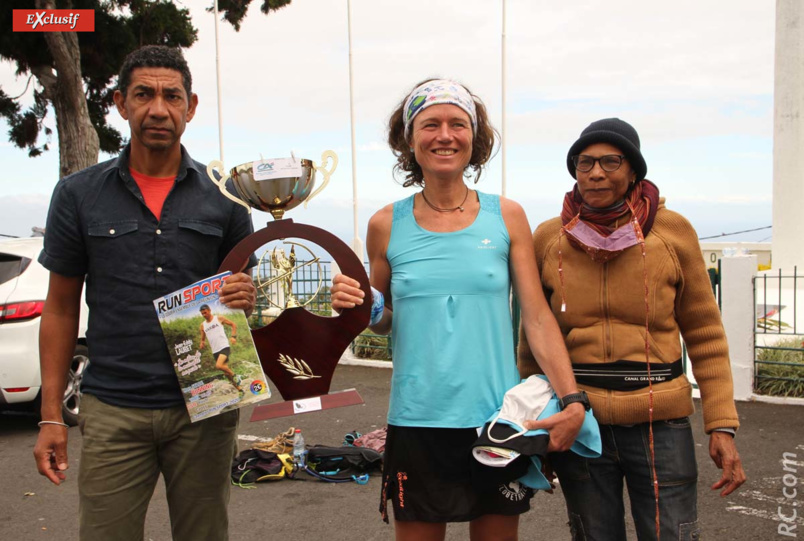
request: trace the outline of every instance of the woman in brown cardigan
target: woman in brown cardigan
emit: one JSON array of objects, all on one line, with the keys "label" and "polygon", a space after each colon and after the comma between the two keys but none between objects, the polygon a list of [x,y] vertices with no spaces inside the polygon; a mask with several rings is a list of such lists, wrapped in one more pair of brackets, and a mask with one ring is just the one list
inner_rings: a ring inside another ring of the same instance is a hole
[{"label": "woman in brown cardigan", "polygon": [[[625,540],[623,485],[625,479],[638,539],[694,539],[698,530],[696,504],[697,469],[689,417],[693,410],[690,384],[682,371],[680,334],[684,338],[702,399],[705,430],[710,436],[709,454],[724,474],[712,487],[724,496],[737,489],[746,479],[733,438],[739,423],[734,403],[727,342],[695,233],[687,219],[665,208],[657,186],[644,178],[647,171],[636,129],[618,118],[598,120],[586,128],[568,152],[567,167],[577,183],[565,197],[561,216],[540,224],[533,237],[543,289],[562,330],[579,386],[587,393],[602,433],[603,455],[597,459],[585,459],[571,453],[555,453],[550,458],[566,499],[573,539]],[[518,359],[522,378],[538,371],[524,335],[520,336]]]}]

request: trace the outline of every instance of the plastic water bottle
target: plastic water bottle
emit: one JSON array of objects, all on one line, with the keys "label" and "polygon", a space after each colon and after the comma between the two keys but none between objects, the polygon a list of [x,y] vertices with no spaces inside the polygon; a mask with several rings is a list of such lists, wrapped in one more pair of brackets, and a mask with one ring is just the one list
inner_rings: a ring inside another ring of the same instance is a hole
[{"label": "plastic water bottle", "polygon": [[306,450],[304,438],[301,432],[301,429],[295,429],[293,444],[293,456],[295,464],[300,467],[304,466],[306,462],[306,456],[307,452]]}]

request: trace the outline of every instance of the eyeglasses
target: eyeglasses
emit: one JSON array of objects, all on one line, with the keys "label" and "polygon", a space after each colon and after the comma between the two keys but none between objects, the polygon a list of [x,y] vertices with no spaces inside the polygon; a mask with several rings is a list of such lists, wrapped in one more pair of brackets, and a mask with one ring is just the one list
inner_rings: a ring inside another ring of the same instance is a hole
[{"label": "eyeglasses", "polygon": [[598,158],[587,155],[574,155],[572,160],[577,170],[585,173],[591,171],[594,167],[596,162],[599,162],[602,171],[611,172],[618,170],[622,164],[623,160],[626,157],[622,155],[605,155]]}]

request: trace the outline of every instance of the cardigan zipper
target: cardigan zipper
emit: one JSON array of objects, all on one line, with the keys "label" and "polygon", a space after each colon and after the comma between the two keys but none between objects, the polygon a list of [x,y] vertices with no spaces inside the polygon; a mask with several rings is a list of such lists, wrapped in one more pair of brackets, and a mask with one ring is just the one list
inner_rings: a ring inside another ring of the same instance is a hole
[{"label": "cardigan zipper", "polygon": [[611,323],[610,320],[609,297],[608,282],[608,262],[603,263],[603,292],[604,314],[604,332],[605,346],[604,350],[605,358],[605,362],[611,362],[612,348]]}]

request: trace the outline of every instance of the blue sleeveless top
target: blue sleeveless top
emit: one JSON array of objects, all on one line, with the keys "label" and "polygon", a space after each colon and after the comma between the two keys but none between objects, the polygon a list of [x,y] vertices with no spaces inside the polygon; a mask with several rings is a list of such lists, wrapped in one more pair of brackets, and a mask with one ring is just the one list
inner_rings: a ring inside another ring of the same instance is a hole
[{"label": "blue sleeveless top", "polygon": [[388,423],[400,426],[463,428],[482,426],[492,413],[501,406],[505,391],[520,382],[515,359],[509,296],[510,285],[509,262],[510,238],[501,214],[499,197],[478,192],[480,210],[474,222],[463,230],[443,233],[427,231],[418,225],[413,214],[413,196],[395,203],[387,256],[391,269],[393,371]]}]

